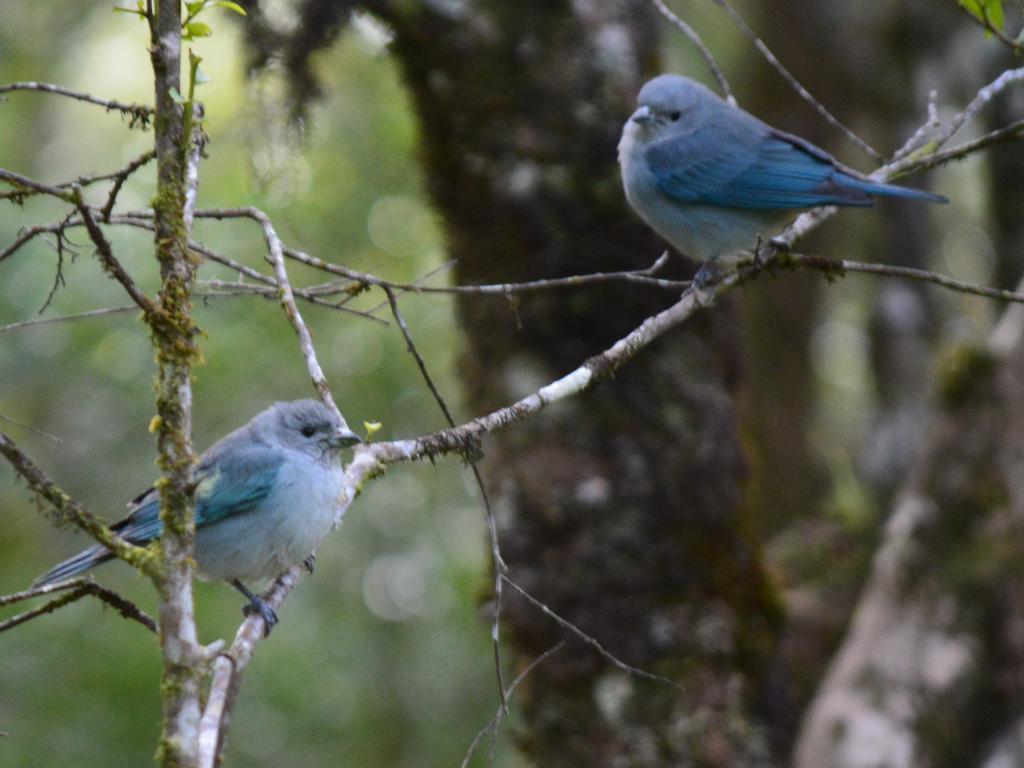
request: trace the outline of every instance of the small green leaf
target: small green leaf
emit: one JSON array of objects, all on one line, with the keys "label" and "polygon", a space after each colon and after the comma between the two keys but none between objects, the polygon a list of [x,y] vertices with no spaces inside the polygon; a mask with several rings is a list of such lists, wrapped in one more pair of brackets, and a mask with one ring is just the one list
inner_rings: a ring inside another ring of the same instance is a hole
[{"label": "small green leaf", "polygon": [[245,9],[236,2],[230,2],[230,0],[217,0],[214,5],[233,11],[243,16],[247,15]]},{"label": "small green leaf", "polygon": [[981,21],[989,23],[997,29],[1003,29],[1005,23],[1002,0],[959,0],[961,6]]},{"label": "small green leaf", "polygon": [[363,425],[367,436],[367,442],[369,442],[375,433],[379,431],[382,427],[381,422],[371,422],[363,421]]},{"label": "small green leaf", "polygon": [[169,91],[170,97],[174,103],[179,104],[184,104],[187,102],[184,98],[180,93],[177,88],[171,87]]},{"label": "small green leaf", "polygon": [[985,4],[989,21],[998,29],[1003,30],[1005,27],[1005,21],[1002,0],[988,0]]},{"label": "small green leaf", "polygon": [[194,21],[187,24],[182,38],[190,40],[203,37],[209,37],[212,33],[212,28],[206,23],[199,21]]},{"label": "small green leaf", "polygon": [[201,12],[204,6],[207,4],[207,0],[196,0],[192,2],[186,2],[185,5],[189,16],[194,16]]}]

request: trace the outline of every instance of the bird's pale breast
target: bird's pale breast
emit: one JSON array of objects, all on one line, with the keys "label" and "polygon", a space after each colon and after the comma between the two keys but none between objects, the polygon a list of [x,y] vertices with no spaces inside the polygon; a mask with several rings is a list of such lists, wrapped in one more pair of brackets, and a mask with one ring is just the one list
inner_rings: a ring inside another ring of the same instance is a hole
[{"label": "bird's pale breast", "polygon": [[279,472],[275,489],[252,510],[204,527],[197,532],[195,555],[200,574],[206,578],[251,580],[273,578],[288,568],[298,564],[316,549],[332,528],[343,488],[343,471],[340,465],[328,467],[303,457],[285,462]]}]

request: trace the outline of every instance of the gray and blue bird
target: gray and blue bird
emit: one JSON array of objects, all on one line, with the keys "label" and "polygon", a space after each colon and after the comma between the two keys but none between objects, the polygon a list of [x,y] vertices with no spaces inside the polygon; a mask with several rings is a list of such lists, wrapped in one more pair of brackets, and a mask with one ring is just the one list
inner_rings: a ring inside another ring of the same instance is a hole
[{"label": "gray and blue bird", "polygon": [[[269,579],[306,560],[333,527],[343,488],[343,471],[339,458],[342,449],[362,441],[335,413],[316,400],[274,403],[243,426],[219,440],[201,455],[195,471],[195,561],[201,578],[226,580],[251,600],[244,612],[263,616],[267,633],[278,620],[274,611],[242,582]],[[125,541],[143,546],[160,537],[163,527],[159,514],[159,492],[153,487],[131,501],[129,516],[111,526]],[[48,585],[72,577],[114,557],[103,545],[96,544],[54,567],[35,581],[34,586]]]},{"label": "gray and blue bird", "polygon": [[646,223],[684,255],[705,263],[701,273],[706,275],[716,262],[728,260],[772,237],[802,209],[824,206],[872,206],[876,196],[948,202],[938,195],[874,181],[840,163],[823,150],[798,137],[779,131],[738,107],[731,106],[701,84],[679,75],[663,74],[647,82],[638,94],[638,107],[625,124],[617,151],[627,200]]}]

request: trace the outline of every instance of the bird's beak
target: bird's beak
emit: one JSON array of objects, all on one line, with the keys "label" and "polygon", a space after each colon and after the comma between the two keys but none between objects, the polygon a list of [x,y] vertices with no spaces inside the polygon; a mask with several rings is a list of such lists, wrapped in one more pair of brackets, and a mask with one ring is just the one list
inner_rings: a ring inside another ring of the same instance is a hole
[{"label": "bird's beak", "polygon": [[634,112],[630,118],[630,120],[640,125],[647,125],[654,121],[654,115],[649,106],[644,105],[640,107]]},{"label": "bird's beak", "polygon": [[335,434],[327,439],[328,444],[333,448],[339,449],[362,443],[362,439],[358,435],[347,428],[340,428]]}]

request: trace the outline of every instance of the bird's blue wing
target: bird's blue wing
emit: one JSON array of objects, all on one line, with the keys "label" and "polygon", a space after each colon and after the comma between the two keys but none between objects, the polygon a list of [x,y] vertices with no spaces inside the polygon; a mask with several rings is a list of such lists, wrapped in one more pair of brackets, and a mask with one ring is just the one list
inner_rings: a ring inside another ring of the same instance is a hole
[{"label": "bird's blue wing", "polygon": [[826,153],[800,139],[773,130],[765,126],[758,133],[746,125],[739,131],[730,130],[731,126],[709,125],[690,133],[655,142],[646,150],[645,158],[658,188],[663,194],[680,202],[752,209],[785,209],[831,205],[872,205],[872,194],[889,194],[900,188],[873,184],[851,174]]},{"label": "bird's blue wing", "polygon": [[[275,452],[264,450],[225,452],[201,464],[197,470],[197,484],[195,494],[196,513],[195,520],[197,529],[230,516],[250,511],[270,493],[274,486],[281,463],[280,456]],[[132,543],[142,544],[158,538],[162,532],[162,523],[159,517],[159,495],[156,489],[149,489],[131,502],[134,508],[128,517],[111,527]]]}]

